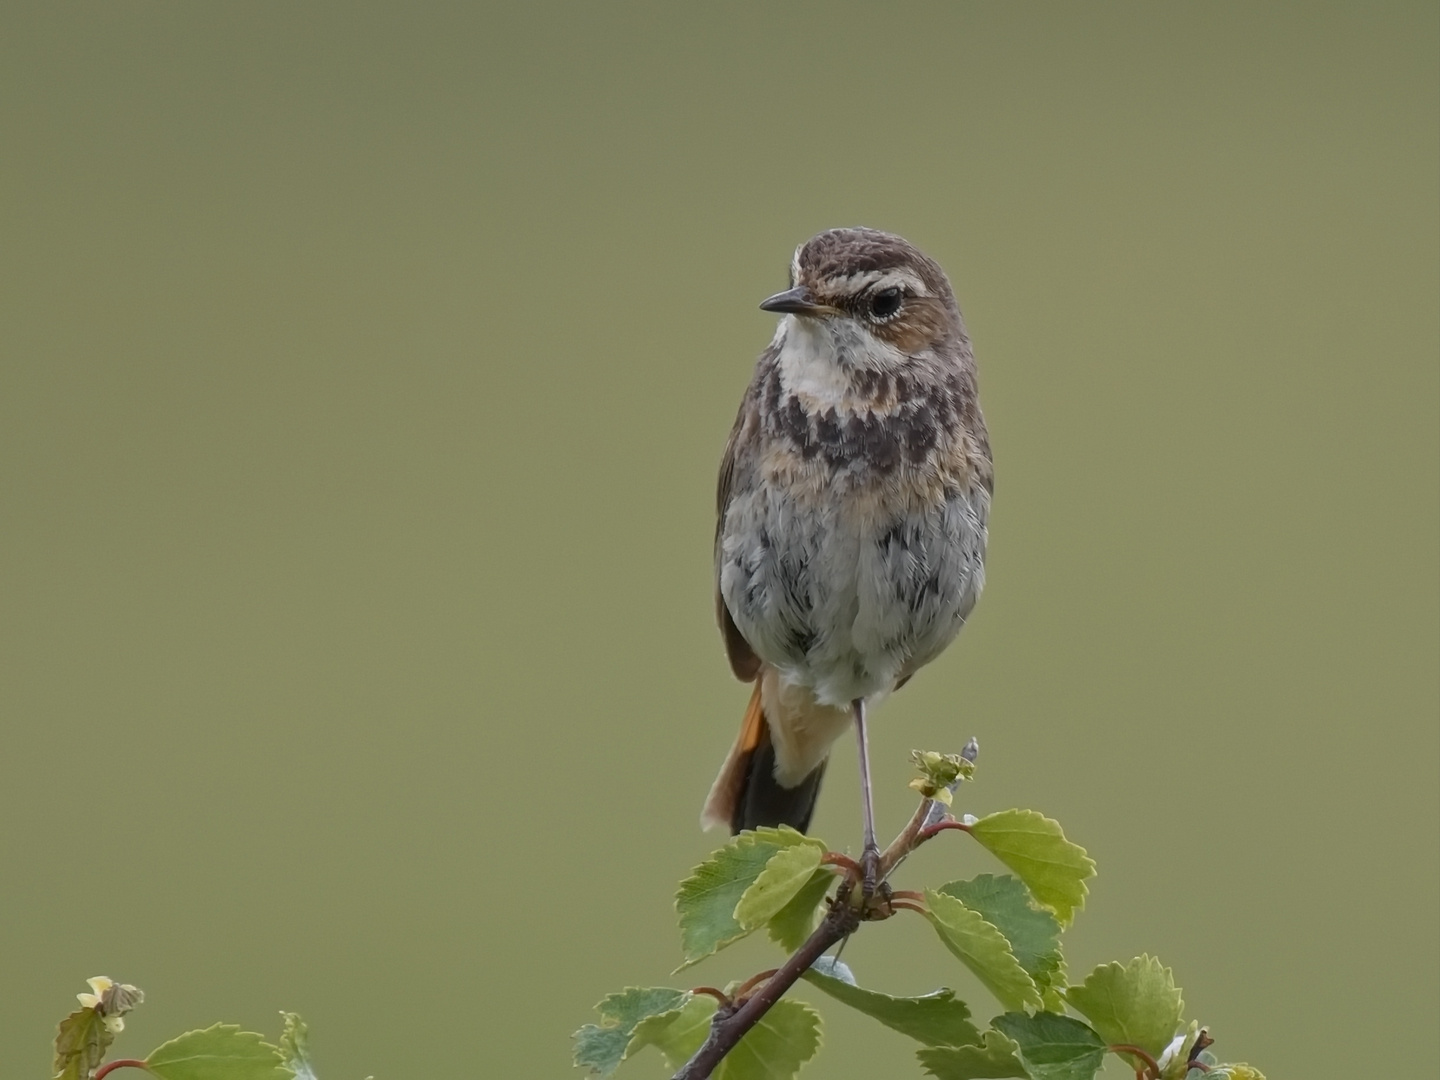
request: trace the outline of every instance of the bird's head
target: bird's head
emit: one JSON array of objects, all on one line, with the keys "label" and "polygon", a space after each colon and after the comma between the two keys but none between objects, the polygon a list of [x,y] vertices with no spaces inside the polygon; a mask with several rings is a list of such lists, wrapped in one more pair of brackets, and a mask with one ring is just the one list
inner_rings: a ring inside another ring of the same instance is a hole
[{"label": "bird's head", "polygon": [[903,358],[950,351],[947,346],[965,341],[963,323],[948,279],[939,265],[901,237],[869,228],[837,228],[820,233],[796,249],[791,265],[790,288],[766,299],[759,305],[763,310],[796,316],[802,330],[824,332],[838,341],[872,341],[877,348],[864,351]]}]

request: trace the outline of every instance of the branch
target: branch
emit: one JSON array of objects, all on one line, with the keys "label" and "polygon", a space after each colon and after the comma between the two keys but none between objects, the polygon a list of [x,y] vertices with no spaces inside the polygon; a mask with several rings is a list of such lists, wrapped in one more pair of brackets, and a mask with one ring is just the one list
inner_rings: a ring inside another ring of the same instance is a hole
[{"label": "branch", "polygon": [[880,868],[880,879],[885,880],[908,854],[928,837],[923,837],[923,831],[932,807],[936,805],[935,799],[922,798],[912,818],[901,832],[882,854]]},{"label": "branch", "polygon": [[[827,916],[794,955],[779,969],[752,977],[737,990],[732,1001],[722,1001],[714,1016],[706,1041],[670,1080],[707,1080],[720,1062],[823,953],[858,928],[861,921],[882,921],[899,909],[925,914],[923,905],[916,902],[922,894],[894,892],[885,884],[878,894],[854,905],[851,900],[852,889],[861,879],[861,867],[855,860],[836,852],[826,852],[821,862],[844,871],[844,879],[831,902]],[[945,811],[945,804],[924,796],[911,819],[881,855],[880,876],[881,883],[917,847],[947,828],[969,828],[959,822],[940,820]],[[972,738],[960,755],[973,764],[979,748]],[[695,990],[723,998],[724,995],[708,987]],[[947,787],[953,792],[960,782],[959,777]],[[747,997],[746,992],[757,985],[761,986]]]},{"label": "branch", "polygon": [[832,901],[827,916],[796,953],[738,1008],[731,1013],[723,1006],[717,1011],[706,1041],[685,1066],[675,1073],[671,1080],[706,1080],[724,1057],[821,955],[858,927],[860,916],[843,895]]}]

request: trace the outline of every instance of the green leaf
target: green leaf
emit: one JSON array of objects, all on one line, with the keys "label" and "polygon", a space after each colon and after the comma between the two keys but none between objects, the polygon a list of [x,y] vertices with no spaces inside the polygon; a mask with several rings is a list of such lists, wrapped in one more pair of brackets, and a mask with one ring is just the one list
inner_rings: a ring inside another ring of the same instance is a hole
[{"label": "green leaf", "polygon": [[820,864],[824,851],[823,847],[811,844],[798,844],[779,851],[770,858],[762,871],[744,892],[732,912],[735,920],[744,930],[753,930],[765,924],[785,907],[808,883]]},{"label": "green leaf", "polygon": [[626,1060],[648,1045],[653,1045],[661,1052],[671,1070],[680,1068],[696,1052],[706,1039],[718,1002],[708,995],[691,995],[680,1008],[646,1018],[638,1023],[624,1053]]},{"label": "green leaf", "polygon": [[209,1028],[185,1033],[152,1051],[145,1060],[145,1069],[162,1080],[292,1080],[293,1073],[286,1067],[279,1049],[264,1042],[259,1034],[242,1031],[237,1025],[217,1024]]},{"label": "green leaf", "polygon": [[632,988],[605,996],[595,1007],[604,1020],[630,1030],[646,1017],[680,1008],[689,995],[687,991],[668,988]]},{"label": "green leaf", "polygon": [[991,1080],[995,1078],[1016,1078],[1028,1080],[1028,1075],[1017,1056],[1017,1044],[999,1031],[988,1029],[984,1034],[982,1043],[977,1046],[943,1047],[922,1049],[917,1055],[928,1073],[943,1080]]},{"label": "green leaf", "polygon": [[813,1057],[820,1047],[820,1016],[809,1006],[795,1000],[781,999],[760,1020],[722,1061],[713,1074],[714,1080],[791,1080],[805,1063]]},{"label": "green leaf", "polygon": [[767,827],[739,834],[698,867],[681,884],[675,900],[680,926],[685,959],[679,971],[745,936],[756,927],[743,927],[734,914],[743,896],[761,874],[772,857],[782,850],[801,845],[818,847],[823,854],[824,844],[782,825],[779,829]]},{"label": "green leaf", "polygon": [[308,1041],[308,1026],[298,1014],[290,1012],[282,1012],[283,1025],[279,1048],[285,1064],[295,1075],[295,1080],[317,1080],[309,1054]]},{"label": "green leaf", "polygon": [[975,822],[969,829],[971,835],[1021,878],[1039,903],[1053,910],[1061,925],[1070,925],[1076,910],[1082,907],[1088,890],[1083,882],[1095,874],[1095,865],[1082,848],[1066,840],[1058,823],[1034,811],[1016,809],[989,815]]},{"label": "green leaf", "polygon": [[995,925],[1008,940],[1016,959],[1042,992],[1055,984],[1063,963],[1059,942],[1061,930],[1059,923],[1050,912],[1036,908],[1024,883],[1014,876],[982,874],[968,881],[958,881],[942,886],[939,891],[954,897]]},{"label": "green leaf", "polygon": [[574,1064],[606,1077],[615,1070],[624,1058],[634,1028],[647,1017],[680,1009],[690,996],[688,992],[669,988],[628,988],[621,992],[609,995],[595,1006],[602,1019],[601,1025],[586,1025],[574,1033]]},{"label": "green leaf", "polygon": [[823,957],[802,976],[809,982],[841,1002],[877,1020],[881,1023],[928,1046],[957,1046],[980,1043],[980,1033],[970,1021],[970,1010],[965,1003],[954,998],[953,991],[945,987],[919,997],[897,997],[861,988],[857,985],[847,966],[833,958]]},{"label": "green leaf", "polygon": [[[813,1009],[797,1001],[782,999],[775,1004],[723,1059],[712,1074],[714,1080],[790,1080],[818,1049],[820,1020]],[[631,1057],[646,1045],[654,1045],[661,1051],[669,1068],[675,1070],[683,1066],[705,1041],[718,1002],[708,996],[694,995],[682,1008],[647,1018],[637,1025],[625,1057]]]},{"label": "green leaf", "polygon": [[1011,1012],[994,1019],[994,1026],[1015,1041],[1017,1055],[1032,1080],[1092,1080],[1102,1065],[1107,1045],[1096,1032],[1078,1020],[1048,1012],[1040,1012],[1032,1016],[1023,1013]]},{"label": "green leaf", "polygon": [[103,1062],[105,1054],[115,1037],[106,1027],[103,1019],[95,1009],[82,1007],[66,1017],[59,1025],[55,1041],[55,1056],[52,1069],[55,1080],[89,1080],[95,1069]]},{"label": "green leaf", "polygon": [[625,1057],[632,1033],[621,1028],[587,1024],[572,1034],[574,1044],[572,1055],[574,1067],[587,1069],[593,1074],[604,1077],[613,1073]]},{"label": "green leaf", "polygon": [[1042,1004],[1040,994],[1034,982],[1017,960],[1007,940],[998,928],[953,896],[932,890],[926,890],[927,915],[943,942],[996,996],[1007,1009],[1038,1008]]},{"label": "green leaf", "polygon": [[[1066,995],[1068,1002],[1088,1019],[1099,1034],[1108,1044],[1131,1044],[1157,1058],[1175,1035],[1184,1009],[1180,991],[1175,985],[1171,971],[1154,958],[1144,954],[1125,965],[1116,962],[1096,967],[1081,985],[1069,988]],[[1139,1059],[1127,1054],[1122,1056],[1136,1068],[1140,1065]]]},{"label": "green leaf", "polygon": [[769,920],[768,928],[769,936],[787,952],[795,952],[813,932],[816,924],[816,912],[835,880],[835,875],[826,869],[816,870],[790,901]]}]

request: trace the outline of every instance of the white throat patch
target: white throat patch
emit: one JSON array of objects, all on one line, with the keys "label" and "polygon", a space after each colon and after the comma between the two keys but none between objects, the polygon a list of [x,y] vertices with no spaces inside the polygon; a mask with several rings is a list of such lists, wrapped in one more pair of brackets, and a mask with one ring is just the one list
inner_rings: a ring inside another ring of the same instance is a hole
[{"label": "white throat patch", "polygon": [[816,319],[787,315],[780,323],[775,339],[779,346],[777,361],[782,387],[812,406],[842,408],[853,391],[853,373],[860,370],[882,371],[895,369],[905,363],[906,357],[894,346],[877,338],[856,320],[843,317]]}]

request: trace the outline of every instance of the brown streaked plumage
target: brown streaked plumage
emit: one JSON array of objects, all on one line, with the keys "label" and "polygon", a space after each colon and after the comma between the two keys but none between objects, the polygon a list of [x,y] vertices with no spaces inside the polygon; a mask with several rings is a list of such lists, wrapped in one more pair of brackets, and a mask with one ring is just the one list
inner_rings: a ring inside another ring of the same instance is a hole
[{"label": "brown streaked plumage", "polygon": [[[717,612],[730,663],[738,679],[757,683],[744,729],[709,795],[701,821],[739,829],[780,822],[806,828],[830,746],[854,721],[864,741],[864,713],[940,653],[958,633],[983,587],[986,531],[993,482],[990,448],[978,400],[973,353],[948,280],[938,265],[900,237],[870,229],[838,229],[819,234],[796,250],[790,288],[760,306],[783,315],[772,343],[761,355],[724,453],[718,485],[715,549]],[[866,781],[867,851],[872,847]]]}]

